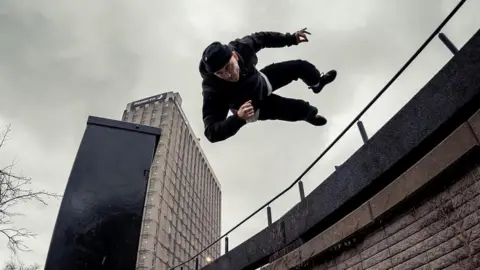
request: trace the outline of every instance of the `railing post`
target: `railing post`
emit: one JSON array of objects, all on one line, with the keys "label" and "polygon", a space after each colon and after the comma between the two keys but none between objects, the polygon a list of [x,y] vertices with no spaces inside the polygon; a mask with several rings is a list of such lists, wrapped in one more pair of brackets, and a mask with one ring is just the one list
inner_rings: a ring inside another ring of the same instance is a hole
[{"label": "railing post", "polygon": [[195,270],[198,270],[199,268],[199,259],[200,258],[196,257],[195,264]]},{"label": "railing post", "polygon": [[267,208],[267,213],[268,225],[269,227],[272,223],[271,208],[269,205]]},{"label": "railing post", "polygon": [[357,125],[361,135],[363,142],[366,143],[368,141],[368,137],[364,126],[362,121],[357,121]]},{"label": "railing post", "polygon": [[301,202],[302,201],[306,198],[305,197],[304,188],[303,183],[304,182],[300,181],[298,183],[300,195]]},{"label": "railing post", "polygon": [[438,36],[439,38],[450,51],[455,55],[458,51],[458,49],[456,47],[449,39],[444,33],[440,33]]},{"label": "railing post", "polygon": [[225,254],[229,252],[229,245],[228,247],[229,243],[229,240],[228,235],[225,239]]}]

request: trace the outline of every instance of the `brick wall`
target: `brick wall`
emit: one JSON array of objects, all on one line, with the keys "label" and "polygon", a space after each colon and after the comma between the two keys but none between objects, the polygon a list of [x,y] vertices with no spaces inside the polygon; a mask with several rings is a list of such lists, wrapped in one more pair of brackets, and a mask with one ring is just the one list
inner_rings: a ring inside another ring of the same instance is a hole
[{"label": "brick wall", "polygon": [[458,175],[452,185],[436,195],[427,199],[390,220],[386,222],[374,231],[366,235],[364,239],[353,247],[330,259],[316,264],[311,263],[304,265],[303,269],[334,269],[338,270],[349,269],[468,269],[479,269],[480,252],[480,166],[476,166],[462,175]]}]

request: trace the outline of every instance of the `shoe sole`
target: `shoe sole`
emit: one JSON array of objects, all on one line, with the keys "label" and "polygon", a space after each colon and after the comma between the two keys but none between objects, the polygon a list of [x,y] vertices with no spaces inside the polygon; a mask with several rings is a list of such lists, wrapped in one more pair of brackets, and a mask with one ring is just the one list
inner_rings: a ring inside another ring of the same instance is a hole
[{"label": "shoe sole", "polygon": [[321,86],[320,86],[312,91],[316,94],[317,94],[323,90],[323,89],[327,84],[331,83],[336,79],[337,73],[336,71],[332,71],[331,73],[333,73],[332,77],[330,81],[325,83]]},{"label": "shoe sole", "polygon": [[[324,117],[320,115],[317,116],[321,117],[316,119],[310,120],[306,119],[305,121],[315,126],[321,126],[326,125],[327,121],[328,120]],[[313,108],[309,116],[311,115],[316,116],[318,114],[318,110],[317,108]],[[318,123],[318,121],[321,121],[321,123]]]}]

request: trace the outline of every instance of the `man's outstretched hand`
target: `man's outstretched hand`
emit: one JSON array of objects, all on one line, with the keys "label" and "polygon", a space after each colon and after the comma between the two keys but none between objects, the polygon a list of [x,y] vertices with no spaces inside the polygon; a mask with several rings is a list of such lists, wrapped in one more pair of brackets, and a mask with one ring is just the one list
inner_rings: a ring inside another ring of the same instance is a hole
[{"label": "man's outstretched hand", "polygon": [[296,38],[297,42],[297,44],[304,42],[308,42],[307,34],[310,35],[311,35],[311,33],[305,30],[308,28],[303,28],[295,33]]},{"label": "man's outstretched hand", "polygon": [[241,106],[237,112],[238,117],[246,121],[247,120],[252,117],[253,117],[254,113],[254,109],[251,103],[251,100],[249,100]]}]

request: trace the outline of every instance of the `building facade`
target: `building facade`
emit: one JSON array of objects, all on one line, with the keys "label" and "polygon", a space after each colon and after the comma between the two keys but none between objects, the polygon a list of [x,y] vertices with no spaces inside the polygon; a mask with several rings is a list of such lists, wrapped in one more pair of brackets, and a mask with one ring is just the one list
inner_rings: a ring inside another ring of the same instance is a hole
[{"label": "building facade", "polygon": [[[144,269],[165,270],[186,260],[195,255],[221,235],[221,187],[201,148],[199,143],[181,107],[181,98],[178,93],[169,92],[129,103],[123,115],[123,121],[158,127],[162,128],[162,133],[150,172],[147,195],[145,201],[145,207],[137,263],[137,269]],[[199,265],[202,266],[220,256],[220,242],[211,247],[199,258]],[[183,269],[194,269],[194,260]]]}]

